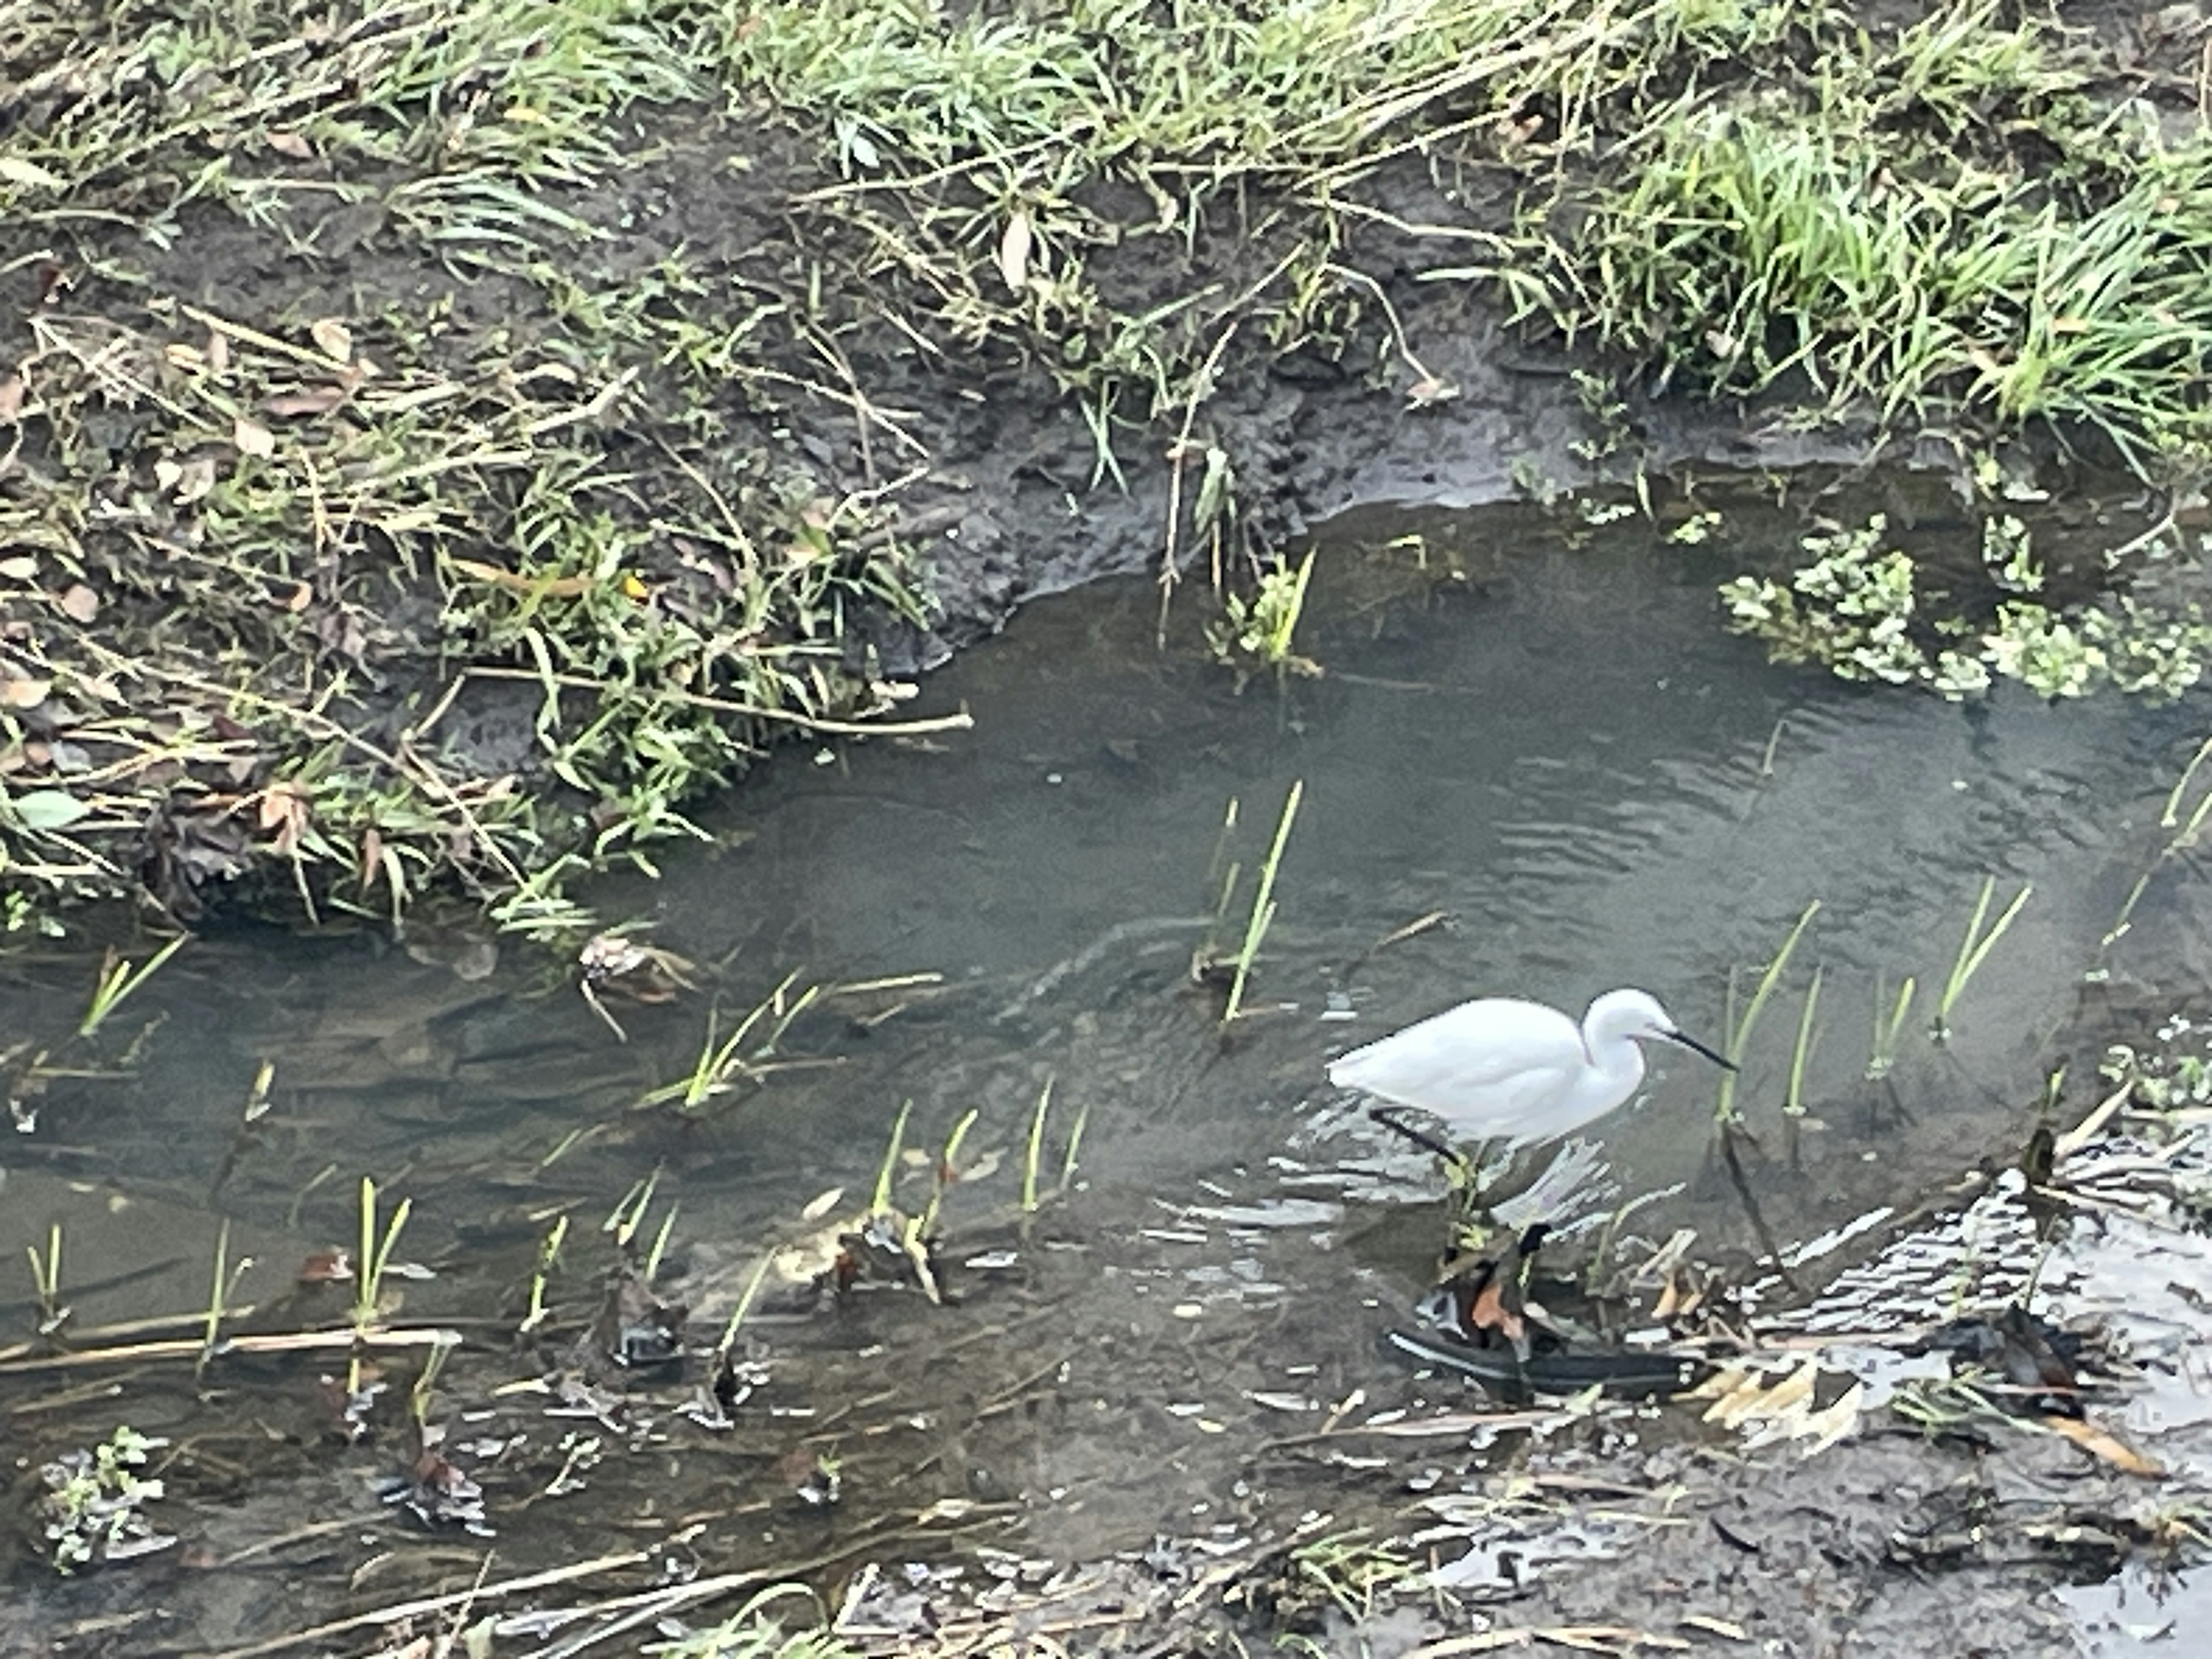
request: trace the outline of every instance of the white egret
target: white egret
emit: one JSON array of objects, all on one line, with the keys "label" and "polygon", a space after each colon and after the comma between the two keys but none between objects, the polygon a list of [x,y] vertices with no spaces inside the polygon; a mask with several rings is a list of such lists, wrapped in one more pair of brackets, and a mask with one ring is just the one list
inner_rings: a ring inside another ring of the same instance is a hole
[{"label": "white egret", "polygon": [[[1731,1061],[1680,1031],[1655,997],[1639,989],[1618,989],[1595,998],[1580,1024],[1558,1009],[1518,999],[1481,999],[1462,1004],[1342,1055],[1327,1068],[1331,1082],[1429,1115],[1442,1123],[1456,1143],[1497,1141],[1513,1147],[1562,1138],[1613,1110],[1632,1097],[1645,1074],[1643,1040],[1661,1039],[1685,1047],[1732,1071]],[[1370,1105],[1371,1116],[1448,1158],[1455,1153],[1379,1105]]]}]

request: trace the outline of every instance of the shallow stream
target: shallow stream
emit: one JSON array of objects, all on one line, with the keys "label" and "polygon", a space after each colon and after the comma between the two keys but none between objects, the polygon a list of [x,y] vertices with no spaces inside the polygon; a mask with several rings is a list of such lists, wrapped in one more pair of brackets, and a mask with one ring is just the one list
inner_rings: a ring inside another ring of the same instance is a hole
[{"label": "shallow stream", "polygon": [[[716,845],[666,849],[662,879],[604,882],[594,908],[690,963],[697,988],[658,1004],[605,998],[624,1042],[542,957],[463,934],[222,931],[196,940],[118,1012],[95,1051],[113,1077],[56,1077],[0,1161],[0,1257],[20,1262],[59,1222],[75,1330],[204,1307],[220,1218],[231,1218],[236,1301],[270,1303],[309,1254],[354,1240],[360,1176],[413,1205],[398,1256],[434,1267],[390,1318],[456,1326],[471,1339],[446,1384],[506,1448],[474,1459],[507,1571],[569,1560],[686,1518],[746,1517],[702,1556],[800,1563],[911,1545],[884,1517],[921,1512],[1060,1559],[1115,1552],[1344,1485],[1344,1467],[1270,1462],[1346,1401],[1457,1398],[1456,1384],[1416,1382],[1374,1346],[1419,1294],[1439,1225],[1432,1167],[1377,1140],[1321,1078],[1328,1056],[1471,995],[1517,994],[1573,1009],[1617,984],[1644,987],[1712,1043],[1808,903],[1821,907],[1748,1049],[1740,1091],[1763,1224],[1788,1246],[1883,1205],[1909,1212],[1966,1170],[2015,1158],[2061,1060],[2064,1122],[2086,1110],[2106,1005],[2149,1007],[2192,971],[2197,877],[2169,860],[2116,942],[2106,938],[2161,843],[2155,820],[2205,725],[2202,700],[2159,710],[2109,696],[2052,708],[2014,691],[1970,708],[1778,666],[1719,627],[1715,582],[1795,544],[1796,513],[1734,512],[1732,552],[1660,548],[1636,527],[1582,537],[1529,508],[1341,523],[1323,548],[1298,643],[1326,672],[1236,685],[1194,637],[1212,599],[1186,586],[1158,649],[1159,591],[1128,584],[1046,600],[925,685],[915,711],[972,710],[972,733],[788,752],[708,821]],[[176,1644],[241,1643],[414,1588],[436,1565],[337,1587],[423,1533],[374,1493],[391,1449],[344,1446],[314,1406],[313,1376],[343,1359],[121,1370],[0,1370],[10,1442],[32,1460],[126,1420],[193,1449],[166,1514],[179,1552],[29,1599],[43,1628],[114,1612],[127,1574],[161,1575]],[[904,1102],[908,1146],[933,1149],[898,1195],[920,1208],[934,1149],[975,1109],[945,1211],[955,1306],[899,1291],[753,1328],[770,1419],[738,1449],[677,1418],[599,1430],[651,1466],[600,1453],[558,1492],[563,1431],[483,1401],[542,1367],[514,1334],[538,1243],[558,1212],[573,1218],[552,1297],[566,1338],[589,1320],[610,1251],[601,1219],[657,1170],[647,1237],[673,1206],[660,1285],[709,1343],[761,1255],[821,1231],[801,1208],[832,1188],[860,1207]],[[1660,1192],[1636,1225],[1747,1257],[1760,1242],[1711,1154],[1715,1074],[1691,1055],[1662,1055],[1641,1102],[1597,1127],[1624,1194]],[[640,1105],[787,981],[786,1001],[823,987],[750,1075],[695,1112]],[[1243,1017],[1224,1038],[1219,991],[1191,983],[1194,953],[1236,948],[1278,812],[1302,785]],[[77,956],[10,961],[11,1041],[59,1048],[95,967]],[[1925,1034],[1984,875],[2033,895],[1961,997],[1942,1047]],[[1080,1113],[1079,1182],[1024,1237],[1009,1223],[1032,1108],[1048,1079],[1048,1179]],[[1807,976],[1825,974],[1798,1168],[1784,1155],[1779,1110]],[[793,1509],[789,1458],[832,1449],[848,1473],[836,1510]],[[1919,986],[1887,1080],[1866,1080],[1873,1029],[1906,974]],[[21,1273],[0,1292],[0,1348],[20,1364],[38,1312]],[[262,1576],[194,1573],[305,1526],[311,1554],[258,1553]],[[242,1121],[262,1063],[274,1062],[266,1115]],[[343,1292],[293,1320],[343,1318]]]}]

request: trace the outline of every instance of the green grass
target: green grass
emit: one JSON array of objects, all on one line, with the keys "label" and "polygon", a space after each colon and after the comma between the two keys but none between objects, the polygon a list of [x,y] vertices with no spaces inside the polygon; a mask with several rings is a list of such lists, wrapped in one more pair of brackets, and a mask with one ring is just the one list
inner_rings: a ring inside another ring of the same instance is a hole
[{"label": "green grass", "polygon": [[2201,277],[2212,247],[2212,141],[2162,136],[2143,106],[2112,109],[2090,100],[2097,64],[2085,49],[2031,16],[2008,25],[1988,0],[1946,6],[1900,35],[1847,27],[1842,16],[1801,7],[1802,40],[1821,53],[1818,74],[1655,89],[1621,149],[1560,195],[1531,192],[1522,228],[1500,244],[1496,263],[1431,275],[1482,274],[1504,285],[1521,314],[1618,354],[1655,382],[1735,397],[1784,388],[1828,416],[1863,416],[1893,431],[1956,423],[2000,431],[2039,422],[2101,432],[2126,462],[2148,474],[2204,466],[2212,411],[2200,367],[2212,336],[2212,294]]}]

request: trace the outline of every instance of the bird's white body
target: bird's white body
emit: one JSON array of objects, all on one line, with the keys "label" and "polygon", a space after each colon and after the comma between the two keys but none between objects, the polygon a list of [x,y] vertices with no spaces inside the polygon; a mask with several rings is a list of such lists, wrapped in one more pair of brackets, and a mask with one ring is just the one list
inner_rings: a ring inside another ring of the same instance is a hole
[{"label": "bird's white body", "polygon": [[1656,1000],[1643,991],[1622,988],[1596,998],[1580,1024],[1555,1008],[1514,998],[1471,1000],[1343,1055],[1328,1067],[1331,1082],[1433,1115],[1457,1141],[1541,1142],[1569,1134],[1615,1109],[1633,1096],[1646,1071],[1639,1040],[1662,1038],[1702,1048],[1682,1036]]}]

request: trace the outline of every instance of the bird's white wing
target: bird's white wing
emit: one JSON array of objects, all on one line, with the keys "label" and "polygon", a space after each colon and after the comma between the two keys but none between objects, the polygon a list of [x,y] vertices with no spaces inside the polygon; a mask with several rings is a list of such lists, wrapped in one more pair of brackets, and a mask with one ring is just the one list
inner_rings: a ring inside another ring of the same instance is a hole
[{"label": "bird's white wing", "polygon": [[1508,999],[1489,999],[1462,1005],[1342,1056],[1328,1068],[1331,1082],[1435,1115],[1461,1139],[1540,1137],[1547,1132],[1547,1108],[1564,1098],[1589,1066],[1579,1029],[1567,1016],[1542,1005]]}]

